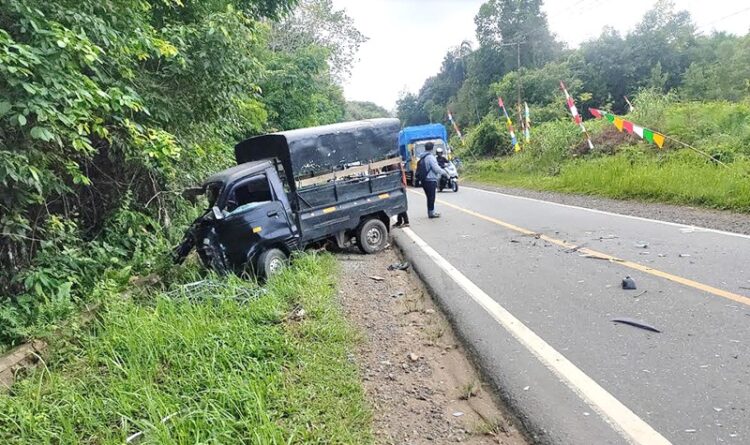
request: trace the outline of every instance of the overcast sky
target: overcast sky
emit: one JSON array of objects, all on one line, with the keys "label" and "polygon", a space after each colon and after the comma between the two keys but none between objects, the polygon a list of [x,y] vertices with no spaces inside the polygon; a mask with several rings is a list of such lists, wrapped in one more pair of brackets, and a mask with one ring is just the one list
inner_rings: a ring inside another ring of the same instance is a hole
[{"label": "overcast sky", "polygon": [[[417,92],[427,78],[437,73],[447,50],[465,40],[475,41],[473,19],[484,0],[332,0],[335,6],[346,11],[355,21],[356,25],[370,40],[362,46],[350,79],[344,86],[347,99],[374,102],[389,109],[394,109],[396,101],[402,91]],[[644,13],[652,7],[657,0],[546,0],[544,9],[547,13],[551,30],[570,47],[577,47],[581,42],[599,35],[602,28],[608,25],[625,33],[639,23]],[[746,0],[674,0],[678,8],[688,10],[701,31],[709,32],[713,29],[724,30],[745,35],[750,29],[750,3]]]}]

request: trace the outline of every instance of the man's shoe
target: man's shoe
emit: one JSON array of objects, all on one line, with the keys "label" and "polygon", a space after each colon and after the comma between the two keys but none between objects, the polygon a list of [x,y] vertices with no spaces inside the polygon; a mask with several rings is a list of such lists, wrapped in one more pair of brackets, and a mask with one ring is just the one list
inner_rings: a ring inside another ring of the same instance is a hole
[{"label": "man's shoe", "polygon": [[438,213],[433,213],[428,216],[430,220],[431,219],[437,219],[441,217],[442,216]]},{"label": "man's shoe", "polygon": [[403,223],[398,222],[393,225],[394,228],[399,228],[403,227]]},{"label": "man's shoe", "polygon": [[400,228],[407,228],[411,225],[408,223],[402,223],[404,224],[400,225]]}]

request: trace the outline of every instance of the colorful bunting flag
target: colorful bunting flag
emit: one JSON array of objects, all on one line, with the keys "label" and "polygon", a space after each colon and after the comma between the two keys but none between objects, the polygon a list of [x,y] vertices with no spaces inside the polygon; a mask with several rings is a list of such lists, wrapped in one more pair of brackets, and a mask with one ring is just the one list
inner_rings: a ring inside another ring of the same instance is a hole
[{"label": "colorful bunting flag", "polygon": [[520,146],[516,137],[512,123],[512,122],[507,112],[507,110],[501,97],[498,97],[498,103],[504,114],[509,133],[511,137],[513,147],[516,152],[520,152]]},{"label": "colorful bunting flag", "polygon": [[463,145],[465,145],[464,137],[463,136],[457,124],[454,119],[450,110],[448,108],[448,118],[457,134]]},{"label": "colorful bunting flag", "polygon": [[590,108],[589,110],[592,115],[596,118],[602,118],[604,114],[602,111],[594,108]]},{"label": "colorful bunting flag", "polygon": [[525,109],[525,115],[524,113],[525,119],[524,134],[526,143],[530,143],[530,127],[531,123],[530,116],[530,111],[527,103],[525,101],[524,105]]},{"label": "colorful bunting flag", "polygon": [[663,148],[665,141],[665,136],[659,133],[654,133],[653,138],[655,144],[661,149]]},{"label": "colorful bunting flag", "polygon": [[634,133],[640,137],[640,138],[644,138],[644,128],[640,126],[633,124],[633,129]]},{"label": "colorful bunting flag", "polygon": [[573,117],[574,122],[579,125],[583,133],[586,135],[589,147],[593,151],[594,147],[590,137],[583,123],[582,117],[579,113],[574,100],[568,92],[562,80],[560,81],[560,85],[566,97],[566,101],[571,113]]},{"label": "colorful bunting flag", "polygon": [[614,124],[616,128],[620,131],[623,131],[623,126],[624,122],[623,119],[619,118],[620,117],[615,116],[614,120]]},{"label": "colorful bunting flag", "polygon": [[597,109],[591,108],[590,111],[593,116],[597,118],[606,118],[612,123],[621,131],[626,131],[630,134],[634,134],[649,142],[657,145],[661,149],[663,148],[666,141],[666,136],[662,134],[640,126],[635,124],[632,122],[621,118],[611,113]]}]

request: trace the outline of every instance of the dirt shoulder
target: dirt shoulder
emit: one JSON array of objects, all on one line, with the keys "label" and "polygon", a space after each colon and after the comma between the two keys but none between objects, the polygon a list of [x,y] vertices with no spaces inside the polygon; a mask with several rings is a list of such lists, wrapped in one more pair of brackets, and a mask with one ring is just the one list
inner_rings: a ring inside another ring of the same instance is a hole
[{"label": "dirt shoulder", "polygon": [[388,266],[403,261],[393,248],[376,255],[343,254],[337,256],[341,265],[339,299],[350,322],[361,332],[363,337],[355,353],[368,397],[373,408],[376,444],[420,444],[458,442],[472,444],[496,444],[519,445],[527,443],[510,415],[498,404],[489,387],[484,385],[449,325],[413,271],[389,271]]},{"label": "dirt shoulder", "polygon": [[466,186],[492,191],[569,205],[590,208],[610,212],[713,229],[750,235],[750,214],[660,203],[654,203],[629,200],[618,200],[588,195],[569,194],[556,192],[541,191],[468,182]]}]

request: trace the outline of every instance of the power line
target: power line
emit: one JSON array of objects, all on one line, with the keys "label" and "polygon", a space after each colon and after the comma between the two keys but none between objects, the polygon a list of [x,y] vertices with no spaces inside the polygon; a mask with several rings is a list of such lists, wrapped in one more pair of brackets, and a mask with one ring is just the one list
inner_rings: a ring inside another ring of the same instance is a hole
[{"label": "power line", "polygon": [[721,18],[713,21],[703,26],[704,29],[714,24],[718,23],[742,13],[750,11],[750,7],[740,10],[728,15]]}]

